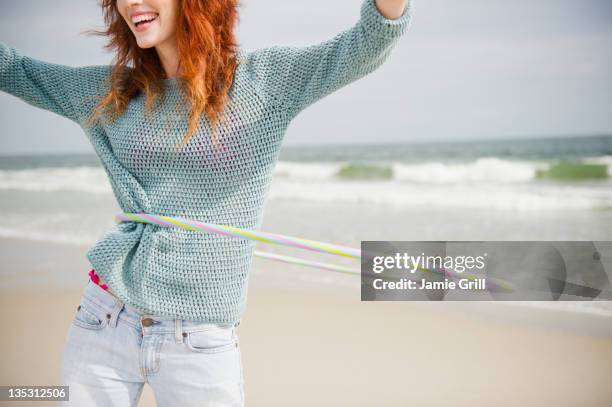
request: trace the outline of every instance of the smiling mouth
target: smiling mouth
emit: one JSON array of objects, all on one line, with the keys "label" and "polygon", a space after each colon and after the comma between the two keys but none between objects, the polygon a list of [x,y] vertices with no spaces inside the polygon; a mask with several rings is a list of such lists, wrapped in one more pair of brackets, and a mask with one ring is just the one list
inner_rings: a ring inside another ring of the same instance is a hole
[{"label": "smiling mouth", "polygon": [[158,16],[158,15],[153,13],[151,14],[143,15],[135,17],[133,20],[134,25],[136,28],[143,29],[149,26],[153,21],[157,20]]}]

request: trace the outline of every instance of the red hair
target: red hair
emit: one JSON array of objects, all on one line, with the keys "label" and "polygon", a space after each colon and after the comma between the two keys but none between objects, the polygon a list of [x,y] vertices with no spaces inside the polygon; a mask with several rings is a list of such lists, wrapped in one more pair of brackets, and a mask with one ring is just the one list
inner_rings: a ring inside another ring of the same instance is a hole
[{"label": "red hair", "polygon": [[[176,25],[176,35],[183,88],[191,105],[188,122],[188,131],[181,144],[186,146],[196,129],[202,112],[207,115],[212,125],[214,143],[216,144],[216,129],[220,120],[226,120],[221,115],[228,100],[228,91],[232,84],[237,63],[237,44],[234,32],[235,25],[238,21],[238,0],[178,0],[178,13]],[[128,25],[118,11],[115,0],[100,0],[107,28],[102,31],[88,30],[90,34],[110,37],[105,49],[116,49],[116,54],[110,76],[110,90],[97,104],[89,121],[91,125],[101,116],[109,116],[113,121],[124,112],[130,100],[142,92],[146,95],[145,110],[150,112],[157,97],[163,96],[163,82],[165,74],[155,48],[142,49],[137,45],[136,40]]]}]

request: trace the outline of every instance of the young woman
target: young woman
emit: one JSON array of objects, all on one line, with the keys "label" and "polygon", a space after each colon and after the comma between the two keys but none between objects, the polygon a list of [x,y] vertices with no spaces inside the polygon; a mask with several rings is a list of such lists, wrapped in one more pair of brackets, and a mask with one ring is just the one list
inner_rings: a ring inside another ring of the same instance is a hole
[{"label": "young woman", "polygon": [[[238,0],[102,0],[107,30],[97,34],[108,35],[116,56],[112,65],[71,67],[34,60],[0,43],[0,88],[32,105],[55,112],[81,125],[106,172],[122,211],[177,216],[249,229],[259,229],[265,200],[286,128],[298,112],[332,92],[372,72],[386,60],[407,26],[410,12],[406,0],[362,0],[359,20],[350,28],[321,43],[306,47],[275,46],[247,52],[237,47],[234,34]],[[243,373],[236,329],[245,308],[249,273],[254,241],[128,221],[111,228],[86,254],[93,268],[68,333],[62,361],[61,384],[69,386],[71,406],[136,406],[145,382],[150,383],[159,406],[240,406],[244,404]]]}]

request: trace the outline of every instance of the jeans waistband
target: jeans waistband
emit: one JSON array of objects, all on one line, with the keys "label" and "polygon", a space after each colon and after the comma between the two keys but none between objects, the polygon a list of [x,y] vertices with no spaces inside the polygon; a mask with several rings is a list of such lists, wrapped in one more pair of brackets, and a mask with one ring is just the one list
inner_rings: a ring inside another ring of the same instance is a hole
[{"label": "jeans waistband", "polygon": [[116,326],[118,319],[122,319],[134,326],[152,333],[192,332],[221,327],[222,328],[230,328],[239,326],[241,321],[236,322],[235,324],[177,319],[170,316],[165,316],[150,314],[123,302],[99,286],[89,279],[83,295],[84,299],[107,314],[110,326]]}]

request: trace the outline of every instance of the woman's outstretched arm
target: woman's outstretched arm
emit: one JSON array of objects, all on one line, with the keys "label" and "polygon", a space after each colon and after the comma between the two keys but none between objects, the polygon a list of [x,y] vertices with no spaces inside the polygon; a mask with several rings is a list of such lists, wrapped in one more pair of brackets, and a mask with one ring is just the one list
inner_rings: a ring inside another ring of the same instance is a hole
[{"label": "woman's outstretched arm", "polygon": [[0,42],[0,90],[17,97],[29,104],[42,109],[47,110],[68,118],[78,123],[86,119],[94,105],[104,79],[110,72],[107,65],[95,66],[73,67],[45,62],[22,55],[19,51]]},{"label": "woman's outstretched arm", "polygon": [[294,117],[300,111],[321,98],[377,69],[389,56],[391,51],[407,28],[410,17],[410,0],[362,0],[359,21],[349,29],[338,34],[331,39],[318,44],[303,47],[278,45],[253,51],[248,58],[251,70],[267,96],[273,99],[289,111],[290,117]]}]

